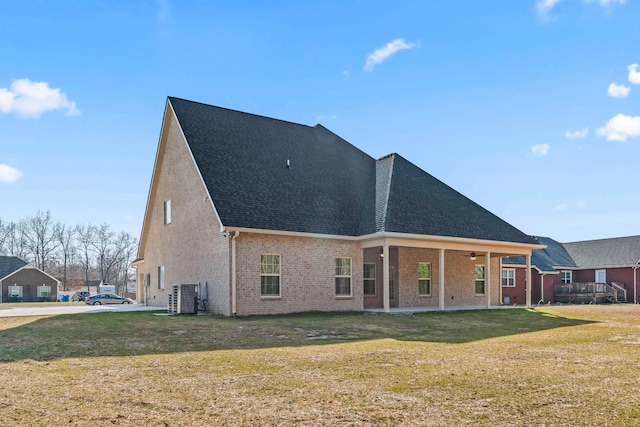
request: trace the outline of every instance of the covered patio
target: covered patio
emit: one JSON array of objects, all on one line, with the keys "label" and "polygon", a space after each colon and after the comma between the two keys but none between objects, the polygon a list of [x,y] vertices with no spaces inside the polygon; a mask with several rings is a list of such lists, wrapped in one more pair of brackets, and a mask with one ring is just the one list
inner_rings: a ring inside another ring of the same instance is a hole
[{"label": "covered patio", "polygon": [[[531,251],[545,246],[533,244],[481,240],[439,236],[410,235],[385,232],[361,242],[364,264],[364,311],[395,313],[408,312],[483,309],[501,307],[501,257],[520,255],[526,258],[526,284],[531,283]],[[527,285],[525,307],[531,307],[531,287]]]}]

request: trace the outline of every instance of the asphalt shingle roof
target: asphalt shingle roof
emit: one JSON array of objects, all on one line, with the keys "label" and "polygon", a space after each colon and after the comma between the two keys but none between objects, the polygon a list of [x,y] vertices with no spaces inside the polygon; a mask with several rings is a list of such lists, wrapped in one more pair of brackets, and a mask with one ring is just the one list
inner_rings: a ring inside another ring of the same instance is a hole
[{"label": "asphalt shingle roof", "polygon": [[19,258],[12,256],[0,256],[0,280],[8,276],[21,268],[28,264]]},{"label": "asphalt shingle roof", "polygon": [[221,220],[223,226],[350,236],[363,235],[381,231],[469,238],[535,244],[533,239],[401,157],[395,154],[376,160],[322,126],[308,126],[170,97],[169,101]]},{"label": "asphalt shingle roof", "polygon": [[640,236],[623,237],[585,241],[565,243],[564,247],[580,268],[628,267],[636,265],[640,260]]},{"label": "asphalt shingle roof", "polygon": [[[534,238],[540,243],[548,247],[532,251],[531,261],[532,265],[536,267],[542,272],[556,272],[556,267],[561,268],[577,268],[576,264],[563,245],[563,244],[547,237],[538,236]],[[524,265],[526,261],[524,256],[503,257],[503,264],[516,265]]]}]

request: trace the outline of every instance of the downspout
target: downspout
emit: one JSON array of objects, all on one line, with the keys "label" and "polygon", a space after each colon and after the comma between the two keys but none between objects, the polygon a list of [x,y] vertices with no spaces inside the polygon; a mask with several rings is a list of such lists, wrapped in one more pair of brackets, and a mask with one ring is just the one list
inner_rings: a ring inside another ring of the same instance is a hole
[{"label": "downspout", "polygon": [[544,304],[544,280],[546,273],[541,273],[541,300]]},{"label": "downspout", "polygon": [[634,279],[634,304],[637,303],[638,303],[637,298],[637,271],[639,267],[640,269],[640,258],[635,266],[633,267]]},{"label": "downspout", "polygon": [[237,288],[236,265],[236,240],[240,233],[239,231],[235,231],[233,236],[231,240],[231,258],[231,269],[232,267],[231,278],[232,285],[231,294],[231,302],[232,306],[231,309],[232,313],[231,313],[234,318],[237,314],[237,294],[236,292]]}]

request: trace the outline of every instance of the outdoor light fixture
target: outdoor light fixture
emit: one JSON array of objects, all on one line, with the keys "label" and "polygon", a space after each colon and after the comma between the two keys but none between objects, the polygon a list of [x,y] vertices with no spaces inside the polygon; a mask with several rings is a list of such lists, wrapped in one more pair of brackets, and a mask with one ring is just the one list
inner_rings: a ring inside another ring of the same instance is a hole
[{"label": "outdoor light fixture", "polygon": [[475,261],[476,259],[476,254],[475,252],[471,252],[470,255],[470,260]]}]

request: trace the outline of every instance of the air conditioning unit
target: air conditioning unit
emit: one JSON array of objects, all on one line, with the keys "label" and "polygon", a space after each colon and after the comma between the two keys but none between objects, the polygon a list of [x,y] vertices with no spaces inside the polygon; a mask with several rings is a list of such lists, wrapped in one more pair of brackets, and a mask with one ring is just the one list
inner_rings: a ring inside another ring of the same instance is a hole
[{"label": "air conditioning unit", "polygon": [[172,287],[172,291],[168,296],[168,312],[171,314],[197,314],[197,300],[196,302],[197,294],[197,284],[174,284]]}]

